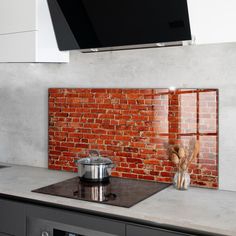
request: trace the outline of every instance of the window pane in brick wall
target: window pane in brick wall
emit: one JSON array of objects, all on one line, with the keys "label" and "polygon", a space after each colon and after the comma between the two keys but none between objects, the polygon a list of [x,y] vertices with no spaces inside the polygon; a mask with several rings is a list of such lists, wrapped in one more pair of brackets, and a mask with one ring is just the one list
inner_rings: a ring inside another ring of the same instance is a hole
[{"label": "window pane in brick wall", "polygon": [[197,160],[190,167],[191,181],[192,185],[213,188],[218,188],[218,91],[214,89],[179,89],[172,91],[165,89],[73,89],[51,88],[49,92],[49,168],[68,171],[77,171],[75,160],[87,156],[90,149],[97,149],[101,151],[102,155],[110,157],[117,165],[112,174],[119,177],[140,179],[164,182],[171,182],[175,171],[174,165],[168,160],[167,151],[167,145],[180,143],[187,146],[190,140],[195,139],[200,140],[200,154]]},{"label": "window pane in brick wall", "polygon": [[202,92],[200,93],[199,94],[199,132],[202,133],[216,133],[217,131],[217,117],[218,113],[217,109],[217,105],[216,98],[217,100],[216,92]]},{"label": "window pane in brick wall", "polygon": [[181,120],[180,124],[181,128],[180,133],[183,134],[192,133],[196,133],[197,131],[197,93],[184,93],[179,95],[180,109],[180,114]]}]

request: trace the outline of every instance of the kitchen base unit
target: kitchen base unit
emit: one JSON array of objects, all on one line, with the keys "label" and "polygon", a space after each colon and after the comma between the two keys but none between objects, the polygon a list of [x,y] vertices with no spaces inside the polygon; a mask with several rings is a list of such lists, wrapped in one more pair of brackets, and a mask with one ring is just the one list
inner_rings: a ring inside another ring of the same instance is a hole
[{"label": "kitchen base unit", "polygon": [[87,210],[69,207],[63,205],[55,204],[11,196],[5,196],[1,195],[0,202],[0,236],[80,236],[212,236],[217,234],[215,234],[167,225],[158,225],[151,222],[134,219],[125,217],[117,216],[112,212],[111,214],[106,214],[89,209]]},{"label": "kitchen base unit", "polygon": [[26,234],[26,207],[24,203],[18,202],[2,199],[0,199],[0,236],[7,236],[5,235],[12,236],[25,236]]}]

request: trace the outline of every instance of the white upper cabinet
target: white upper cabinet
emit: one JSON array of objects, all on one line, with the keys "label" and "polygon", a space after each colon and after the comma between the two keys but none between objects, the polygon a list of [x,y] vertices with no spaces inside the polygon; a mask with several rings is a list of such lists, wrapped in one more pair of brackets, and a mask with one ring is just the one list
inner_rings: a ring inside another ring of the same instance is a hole
[{"label": "white upper cabinet", "polygon": [[36,9],[36,4],[37,2],[33,0],[0,0],[0,34],[4,34],[36,30],[36,17],[35,13]]},{"label": "white upper cabinet", "polygon": [[188,4],[190,20],[191,30],[192,34],[195,39],[195,43],[198,44],[222,43],[229,42],[236,42],[236,0],[188,0]]},{"label": "white upper cabinet", "polygon": [[59,51],[57,44],[47,3],[47,0],[0,0],[0,62],[59,62],[57,63],[69,62],[69,52],[63,52]]}]

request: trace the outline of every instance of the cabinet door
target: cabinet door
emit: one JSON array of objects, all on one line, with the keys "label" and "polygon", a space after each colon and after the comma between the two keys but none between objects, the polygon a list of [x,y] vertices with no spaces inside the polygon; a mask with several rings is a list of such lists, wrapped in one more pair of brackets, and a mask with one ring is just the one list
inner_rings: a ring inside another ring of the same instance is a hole
[{"label": "cabinet door", "polygon": [[0,233],[0,236],[4,235],[5,236],[5,234],[9,235],[20,236],[25,236],[26,220],[25,212],[25,208],[24,204],[18,203],[17,202],[0,199],[0,231],[2,234]]},{"label": "cabinet door", "polygon": [[0,34],[19,33],[17,32],[37,30],[36,29],[36,9],[37,5],[36,4],[38,0],[0,0]]},{"label": "cabinet door", "polygon": [[128,225],[127,228],[127,232],[126,236],[190,236],[192,235],[176,232],[166,230],[150,228],[138,226],[134,226]]},{"label": "cabinet door", "polygon": [[29,32],[13,34],[0,35],[0,63],[3,62],[34,62],[36,59],[36,50],[35,46],[36,38],[36,31],[31,31],[33,32]]}]

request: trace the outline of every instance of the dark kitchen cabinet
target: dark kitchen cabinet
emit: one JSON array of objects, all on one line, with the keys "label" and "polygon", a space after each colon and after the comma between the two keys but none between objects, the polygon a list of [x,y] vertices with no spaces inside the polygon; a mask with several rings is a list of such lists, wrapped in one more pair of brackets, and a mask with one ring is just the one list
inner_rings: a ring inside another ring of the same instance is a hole
[{"label": "dark kitchen cabinet", "polygon": [[12,236],[12,235],[1,233],[0,232],[0,236]]},{"label": "dark kitchen cabinet", "polygon": [[19,203],[14,201],[0,199],[0,236],[25,236],[26,230],[26,221],[25,206],[23,203]]},{"label": "dark kitchen cabinet", "polygon": [[127,232],[126,236],[192,236],[194,235],[187,234],[171,231],[160,229],[148,227],[139,226],[127,225]]},{"label": "dark kitchen cabinet", "polygon": [[27,213],[27,236],[37,235],[41,235],[42,232],[45,232],[49,235],[54,235],[55,231],[64,231],[69,233],[83,236],[125,236],[126,225],[122,222],[110,219],[82,213],[45,207],[30,205],[28,205],[26,209]]},{"label": "dark kitchen cabinet", "polygon": [[180,229],[176,230],[163,229],[153,226],[149,226],[145,223],[141,224],[134,222],[126,221],[118,218],[114,219],[100,215],[99,216],[92,212],[83,213],[76,209],[71,210],[67,209],[62,209],[58,206],[51,207],[51,205],[45,206],[39,203],[32,204],[19,201],[13,201],[0,198],[0,236],[36,236],[47,235],[51,236],[64,235],[95,236],[192,236],[196,235],[207,236],[217,235],[215,234],[194,232],[184,230],[184,232],[191,232],[189,233],[182,233]]}]

